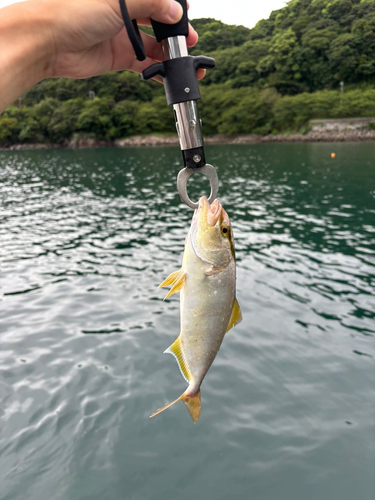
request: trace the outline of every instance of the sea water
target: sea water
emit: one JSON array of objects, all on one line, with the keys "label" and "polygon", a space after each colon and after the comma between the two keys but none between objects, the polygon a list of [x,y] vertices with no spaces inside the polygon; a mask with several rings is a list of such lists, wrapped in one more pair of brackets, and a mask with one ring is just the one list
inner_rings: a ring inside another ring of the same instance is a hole
[{"label": "sea water", "polygon": [[[182,163],[179,148],[28,151],[0,153],[0,499],[5,500],[194,500],[373,500],[375,496],[375,144],[280,144],[206,147],[207,160],[217,167],[221,184],[219,196],[233,223],[237,256],[237,295],[244,321],[228,333],[202,387],[202,415],[195,426],[182,403],[149,420],[150,413],[179,396],[187,387],[172,356],[162,353],[179,335],[179,295],[163,301],[166,292],[157,287],[171,272],[179,269],[192,211],[180,202],[174,181]],[[195,175],[189,184],[191,197],[208,194],[208,185]]]}]

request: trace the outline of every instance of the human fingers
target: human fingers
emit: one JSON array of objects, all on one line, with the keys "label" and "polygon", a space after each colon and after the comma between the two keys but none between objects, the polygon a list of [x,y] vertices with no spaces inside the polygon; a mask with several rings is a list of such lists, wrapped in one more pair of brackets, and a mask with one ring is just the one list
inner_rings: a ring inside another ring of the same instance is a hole
[{"label": "human fingers", "polygon": [[193,47],[197,43],[198,39],[198,34],[193,27],[189,24],[189,32],[186,40],[188,48],[189,47]]},{"label": "human fingers", "polygon": [[[137,21],[138,25],[148,26],[151,27],[151,23],[150,18],[137,18]],[[190,6],[189,2],[188,1],[186,2],[187,6],[187,10],[189,10]]]},{"label": "human fingers", "polygon": [[[106,42],[106,44],[110,43],[110,54],[112,58],[109,71],[117,71],[128,70],[140,73],[147,67],[158,61],[162,61],[164,57],[161,44],[158,43],[155,38],[142,32],[141,35],[146,55],[146,59],[141,62],[137,61],[135,54],[132,48],[125,28],[123,28],[119,34],[113,38],[110,42]],[[160,78],[156,80],[162,82]]]},{"label": "human fingers", "polygon": [[199,80],[203,79],[206,73],[206,70],[201,68],[197,70],[197,79]]},{"label": "human fingers", "polygon": [[159,22],[169,24],[175,24],[181,19],[183,12],[182,6],[176,0],[127,0],[127,6],[129,13],[130,19],[140,19],[151,18]]},{"label": "human fingers", "polygon": [[[129,7],[129,12],[131,16],[131,19],[133,19],[133,11],[135,15],[137,11],[142,12],[142,15],[136,17],[139,26],[151,26],[151,22],[150,18],[156,21],[160,20],[155,16],[156,14],[152,14],[145,15],[145,10],[140,3],[150,3],[154,2],[158,4],[167,1],[165,0],[139,0],[135,6],[138,10],[132,8],[132,0],[128,0]],[[188,47],[193,47],[197,43],[198,39],[198,34],[189,22],[189,32],[186,41]],[[176,0],[170,0],[172,1],[169,13],[168,15],[170,16],[172,11],[175,12],[179,11],[177,22],[175,19],[172,23],[178,22],[181,18],[182,12],[182,8],[179,2],[174,1]],[[187,9],[189,10],[190,5],[187,1]],[[154,7],[150,8],[155,11]],[[166,7],[161,6],[162,9]],[[164,20],[159,22],[165,22]]]},{"label": "human fingers", "polygon": [[145,50],[147,56],[155,60],[159,61],[163,61],[164,59],[164,55],[162,47],[162,45],[156,41],[155,37],[146,34],[142,32],[141,31],[141,35]]},{"label": "human fingers", "polygon": [[[119,34],[111,40],[111,48],[113,60],[112,64],[111,71],[116,71],[130,69],[128,64],[133,64],[133,62],[136,58],[135,54],[130,44],[125,28],[123,28]],[[156,61],[164,61],[164,56],[161,44],[157,42],[155,38],[141,31],[141,36],[145,50],[146,56],[151,60],[151,64]]]}]

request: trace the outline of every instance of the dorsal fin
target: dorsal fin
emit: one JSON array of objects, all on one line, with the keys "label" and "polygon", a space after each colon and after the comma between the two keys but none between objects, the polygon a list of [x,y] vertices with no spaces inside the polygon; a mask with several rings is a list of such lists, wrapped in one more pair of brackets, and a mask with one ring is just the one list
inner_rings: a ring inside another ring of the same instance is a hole
[{"label": "dorsal fin", "polygon": [[184,284],[185,277],[185,273],[183,273],[182,269],[179,270],[174,272],[169,275],[159,286],[159,288],[168,286],[173,285],[171,289],[167,294],[164,299],[164,300],[171,296],[174,293],[181,291],[182,288]]},{"label": "dorsal fin", "polygon": [[228,331],[242,321],[242,315],[237,299],[235,298],[232,311],[231,317],[226,331]]},{"label": "dorsal fin", "polygon": [[189,383],[191,379],[191,373],[184,354],[181,343],[181,337],[179,336],[173,344],[163,352],[173,354],[177,361],[181,372],[186,381]]}]

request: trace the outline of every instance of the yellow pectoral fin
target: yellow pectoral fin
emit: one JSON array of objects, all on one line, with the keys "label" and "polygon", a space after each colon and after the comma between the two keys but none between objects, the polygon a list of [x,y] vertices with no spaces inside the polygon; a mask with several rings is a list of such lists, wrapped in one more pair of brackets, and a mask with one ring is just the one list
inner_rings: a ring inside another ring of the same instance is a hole
[{"label": "yellow pectoral fin", "polygon": [[180,335],[176,340],[164,353],[171,353],[176,359],[178,363],[181,372],[183,376],[188,383],[191,379],[191,375],[190,370],[188,365],[182,348]]},{"label": "yellow pectoral fin", "polygon": [[231,316],[228,326],[226,331],[228,331],[242,321],[242,315],[237,299],[235,298]]},{"label": "yellow pectoral fin", "polygon": [[180,277],[182,273],[182,270],[180,269],[170,274],[159,286],[159,288],[163,287],[170,286],[176,283]]},{"label": "yellow pectoral fin", "polygon": [[181,291],[182,288],[184,284],[185,277],[185,273],[183,273],[182,269],[179,270],[174,272],[169,275],[159,286],[159,288],[173,285],[171,289],[167,294],[164,299],[164,300],[171,296],[174,293]]}]

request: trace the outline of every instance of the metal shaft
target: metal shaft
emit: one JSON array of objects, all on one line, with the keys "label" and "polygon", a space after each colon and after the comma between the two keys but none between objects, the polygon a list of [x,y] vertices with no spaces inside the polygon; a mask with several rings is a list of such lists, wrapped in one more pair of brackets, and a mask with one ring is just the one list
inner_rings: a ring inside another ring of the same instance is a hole
[{"label": "metal shaft", "polygon": [[[202,133],[201,122],[199,118],[197,104],[195,100],[185,102],[176,104],[173,105],[177,131],[179,138],[181,151],[203,146],[203,137]],[[178,36],[166,39],[162,42],[165,59],[171,59],[188,56],[188,51],[185,36]],[[187,88],[186,90],[187,94],[191,90]]]}]

